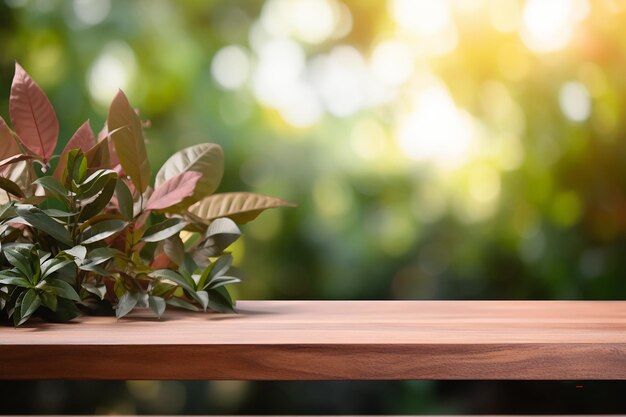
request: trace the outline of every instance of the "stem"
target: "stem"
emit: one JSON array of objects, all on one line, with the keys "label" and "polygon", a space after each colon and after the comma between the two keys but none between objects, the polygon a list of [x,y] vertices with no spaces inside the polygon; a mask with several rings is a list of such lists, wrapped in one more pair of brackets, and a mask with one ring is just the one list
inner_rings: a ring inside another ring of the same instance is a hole
[{"label": "stem", "polygon": [[[73,243],[76,245],[76,237],[77,223],[78,219],[77,215],[72,215],[69,220],[70,232]],[[75,213],[76,211],[76,200],[74,195],[71,195],[69,201],[69,209],[70,213]]]}]

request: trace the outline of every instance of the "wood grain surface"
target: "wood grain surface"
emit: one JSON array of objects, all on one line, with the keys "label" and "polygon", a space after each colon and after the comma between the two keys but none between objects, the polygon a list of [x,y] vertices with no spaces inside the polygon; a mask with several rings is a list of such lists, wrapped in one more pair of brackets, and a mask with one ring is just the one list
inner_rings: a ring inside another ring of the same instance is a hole
[{"label": "wood grain surface", "polygon": [[238,315],[201,314],[169,310],[161,321],[142,313],[117,321],[112,317],[84,317],[72,323],[60,324],[33,323],[19,328],[0,326],[0,379],[240,379],[263,380],[404,379],[516,379],[561,380],[626,379],[626,302],[616,301],[238,301]]}]

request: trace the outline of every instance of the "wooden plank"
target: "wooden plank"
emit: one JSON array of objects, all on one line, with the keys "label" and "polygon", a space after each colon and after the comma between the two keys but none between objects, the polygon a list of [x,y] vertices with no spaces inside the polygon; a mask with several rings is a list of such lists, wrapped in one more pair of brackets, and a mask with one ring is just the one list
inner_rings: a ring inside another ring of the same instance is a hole
[{"label": "wooden plank", "polygon": [[239,301],[239,315],[201,314],[171,311],[160,321],[141,314],[117,321],[111,317],[86,317],[69,324],[31,324],[21,328],[0,327],[0,379],[240,379],[263,380],[400,379],[518,379],[559,380],[626,379],[626,302],[616,301]]}]

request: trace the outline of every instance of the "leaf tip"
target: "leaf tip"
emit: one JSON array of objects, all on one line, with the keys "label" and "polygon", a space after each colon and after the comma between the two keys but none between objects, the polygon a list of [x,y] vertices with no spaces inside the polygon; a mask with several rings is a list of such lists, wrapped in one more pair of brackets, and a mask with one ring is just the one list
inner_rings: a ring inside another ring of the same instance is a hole
[{"label": "leaf tip", "polygon": [[122,89],[118,89],[116,94],[113,100],[113,102],[118,102],[116,101],[121,100],[127,103],[129,102],[127,97],[123,90]]},{"label": "leaf tip", "polygon": [[25,73],[25,71],[21,65],[16,61],[15,62],[15,74],[16,76],[21,73]]}]

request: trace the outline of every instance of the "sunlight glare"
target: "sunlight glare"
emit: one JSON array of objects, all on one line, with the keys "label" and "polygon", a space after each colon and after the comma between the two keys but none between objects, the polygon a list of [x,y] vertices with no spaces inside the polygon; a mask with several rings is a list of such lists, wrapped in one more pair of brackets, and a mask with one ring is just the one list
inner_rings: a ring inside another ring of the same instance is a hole
[{"label": "sunlight glare", "polygon": [[110,0],[74,0],[72,5],[74,13],[79,20],[84,24],[89,26],[98,24],[105,20],[109,14],[111,6]]},{"label": "sunlight glare", "polygon": [[211,63],[211,72],[213,77],[221,87],[228,89],[237,89],[243,86],[248,79],[250,71],[250,60],[246,51],[241,46],[235,45],[229,45],[222,48],[215,54]]},{"label": "sunlight glare", "polygon": [[371,85],[369,78],[369,72],[364,59],[356,49],[350,46],[337,46],[327,55],[319,56],[313,60],[310,66],[310,72],[311,80],[329,113],[338,117],[346,117],[352,115],[369,104],[369,93]]},{"label": "sunlight glare", "polygon": [[562,85],[559,91],[559,101],[560,107],[565,116],[572,121],[577,122],[585,121],[589,116],[591,112],[591,98],[589,92],[583,84],[577,81],[569,81]]},{"label": "sunlight glare", "polygon": [[301,79],[305,66],[305,55],[300,45],[293,41],[288,39],[277,39],[271,40],[263,44],[260,51],[257,64],[253,78],[253,89],[256,96],[260,102],[271,107],[277,108],[285,105],[290,99],[293,85]]},{"label": "sunlight glare", "polygon": [[524,6],[523,15],[523,26],[521,32],[521,36],[524,43],[528,48],[536,52],[549,52],[559,50],[565,47],[572,37],[575,23],[585,19],[589,11],[589,5],[586,0],[528,0]]},{"label": "sunlight glare", "polygon": [[401,28],[421,36],[432,36],[441,33],[449,26],[451,21],[449,1],[443,0],[434,1],[428,0],[391,0],[388,4],[389,11],[391,16]]},{"label": "sunlight glare", "polygon": [[100,105],[106,108],[111,100],[119,89],[125,90],[135,75],[137,68],[135,56],[131,48],[125,43],[117,41],[106,45],[100,54],[91,65],[87,75],[87,83],[90,95]]},{"label": "sunlight glare", "polygon": [[498,32],[505,33],[510,33],[516,31],[519,26],[521,15],[520,3],[516,0],[490,0],[488,4],[488,14],[490,23]]},{"label": "sunlight glare", "polygon": [[292,36],[304,42],[315,44],[324,42],[333,35],[342,18],[341,10],[334,0],[269,0],[263,7],[261,18],[261,22],[268,32],[276,36]]},{"label": "sunlight glare", "polygon": [[387,40],[377,44],[372,54],[370,64],[374,75],[382,82],[388,85],[396,86],[405,82],[413,75],[415,58],[410,46],[407,43],[395,40]]},{"label": "sunlight glare", "polygon": [[472,117],[464,111],[458,109],[445,86],[438,84],[434,84],[426,87],[417,93],[412,109],[400,123],[397,133],[397,139],[400,147],[407,156],[413,159],[433,162],[437,165],[445,167],[455,167],[468,160],[470,150],[474,137],[474,129]]}]

